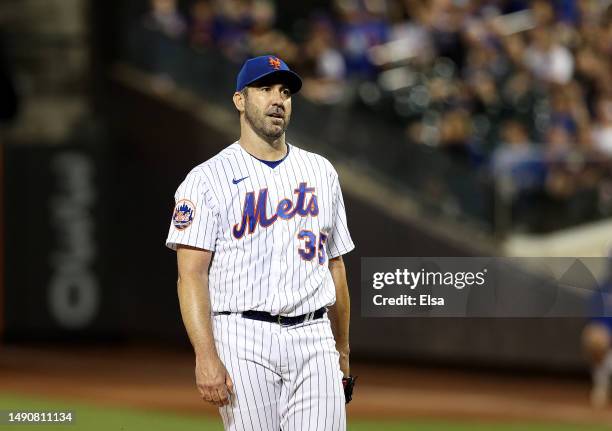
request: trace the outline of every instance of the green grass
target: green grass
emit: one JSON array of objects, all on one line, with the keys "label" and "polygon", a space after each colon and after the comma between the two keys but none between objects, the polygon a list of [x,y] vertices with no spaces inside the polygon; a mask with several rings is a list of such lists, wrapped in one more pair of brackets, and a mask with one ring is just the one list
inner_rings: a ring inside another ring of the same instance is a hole
[{"label": "green grass", "polygon": [[511,424],[475,423],[463,421],[456,422],[440,421],[433,421],[420,421],[388,422],[380,421],[374,422],[360,421],[350,422],[348,429],[351,431],[455,431],[611,431],[612,427],[600,426],[570,425],[540,424]]},{"label": "green grass", "polygon": [[[52,401],[40,398],[0,394],[0,410],[62,411],[71,410],[75,413],[74,422],[69,425],[0,425],[0,429],[19,431],[45,431],[49,430],[68,431],[223,431],[220,419],[203,416],[191,416],[134,409],[101,407],[87,404]],[[446,421],[420,421],[350,421],[348,429],[352,431],[543,431],[611,431],[612,427],[599,426],[539,424],[518,424],[512,425],[473,423],[461,421],[457,423]]]},{"label": "green grass", "polygon": [[53,401],[39,398],[0,394],[0,410],[39,411],[64,411],[69,410],[74,412],[73,423],[64,425],[0,425],[0,429],[4,429],[16,431],[45,431],[49,430],[66,431],[186,431],[224,431],[220,419],[201,416],[191,416],[142,410],[122,408],[110,408],[78,403]]}]

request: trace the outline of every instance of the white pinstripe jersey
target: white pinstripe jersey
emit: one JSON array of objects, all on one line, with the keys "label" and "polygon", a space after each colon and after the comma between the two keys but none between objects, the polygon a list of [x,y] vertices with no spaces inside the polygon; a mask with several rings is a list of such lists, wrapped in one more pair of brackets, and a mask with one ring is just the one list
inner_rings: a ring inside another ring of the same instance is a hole
[{"label": "white pinstripe jersey", "polygon": [[166,244],[173,249],[182,244],[214,251],[209,274],[209,288],[212,312],[257,310],[290,316],[305,314],[335,303],[335,289],[328,265],[328,259],[347,253],[354,248],[347,226],[345,208],[337,174],[330,162],[323,157],[288,144],[289,152],[286,158],[273,169],[245,151],[238,143],[234,143],[190,172],[175,194],[175,207]]}]

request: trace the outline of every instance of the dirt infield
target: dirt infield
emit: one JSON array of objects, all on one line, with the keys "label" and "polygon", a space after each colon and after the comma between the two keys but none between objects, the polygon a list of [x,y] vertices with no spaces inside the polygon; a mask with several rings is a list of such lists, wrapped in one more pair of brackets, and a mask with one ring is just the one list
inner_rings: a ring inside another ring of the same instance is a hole
[{"label": "dirt infield", "polygon": [[[589,382],[538,377],[500,376],[486,373],[434,370],[369,365],[355,363],[352,371],[360,377],[355,399],[349,408],[349,417],[364,419],[396,419],[437,418],[502,422],[532,422],[536,421],[579,424],[612,424],[612,408],[597,411],[590,408],[588,401]],[[0,390],[17,394],[47,396],[61,399],[95,403],[99,405],[134,407],[182,413],[217,415],[216,410],[200,400],[194,385],[192,355],[186,352],[172,352],[146,348],[42,348],[0,347]]]}]

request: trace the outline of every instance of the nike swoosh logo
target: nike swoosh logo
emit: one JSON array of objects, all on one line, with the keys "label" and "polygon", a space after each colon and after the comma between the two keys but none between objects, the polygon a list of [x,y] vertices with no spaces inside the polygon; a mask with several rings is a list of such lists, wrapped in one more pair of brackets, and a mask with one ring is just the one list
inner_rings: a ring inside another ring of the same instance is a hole
[{"label": "nike swoosh logo", "polygon": [[249,177],[247,175],[246,177],[239,179],[234,179],[233,178],[232,183],[235,185],[239,183]]}]

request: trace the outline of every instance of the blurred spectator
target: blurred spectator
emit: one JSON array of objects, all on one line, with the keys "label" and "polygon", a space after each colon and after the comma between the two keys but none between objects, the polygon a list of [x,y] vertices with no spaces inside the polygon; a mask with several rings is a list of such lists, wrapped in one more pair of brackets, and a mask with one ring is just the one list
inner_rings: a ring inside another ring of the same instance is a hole
[{"label": "blurred spectator", "polygon": [[569,85],[558,89],[552,93],[550,111],[550,122],[552,125],[559,126],[565,129],[570,135],[575,136],[579,126],[588,120],[588,113],[584,105],[581,92],[575,86]]},{"label": "blurred spectator", "polygon": [[590,214],[594,213],[596,189],[593,184],[588,181],[584,181],[585,176],[588,172],[588,167],[583,150],[575,141],[573,136],[561,125],[553,125],[549,130],[547,136],[546,149],[545,147],[548,173],[546,180],[546,193],[553,205],[557,204],[565,219],[574,223],[579,219],[587,220]]},{"label": "blurred spectator", "polygon": [[256,56],[263,55],[270,53],[277,55],[290,64],[296,61],[298,49],[296,45],[282,32],[274,28],[275,16],[275,10],[273,4],[267,0],[257,0],[253,3],[252,10],[252,25],[248,34],[249,53]]},{"label": "blurred spectator", "polygon": [[491,168],[496,175],[506,175],[512,173],[516,165],[525,161],[533,160],[538,154],[534,145],[530,142],[529,137],[525,128],[521,123],[515,120],[508,120],[502,125],[501,136],[501,142],[494,152],[491,158]]},{"label": "blurred spectator", "polygon": [[423,3],[429,7],[426,12],[430,25],[430,30],[434,41],[435,49],[437,55],[451,59],[461,70],[464,65],[464,60],[467,55],[467,48],[464,42],[464,36],[462,32],[467,10],[466,5],[469,2],[456,2],[445,0],[433,0]]},{"label": "blurred spectator", "polygon": [[501,135],[502,139],[499,147],[495,149],[491,159],[491,170],[500,183],[506,196],[511,199],[524,192],[541,189],[544,183],[545,171],[542,154],[530,140],[526,129],[521,123],[515,120],[508,120],[502,125]]},{"label": "blurred spectator", "polygon": [[471,164],[475,159],[475,152],[470,140],[471,130],[468,113],[464,110],[457,109],[447,112],[443,115],[439,124],[440,135],[439,142],[439,148],[456,161],[465,164]]},{"label": "blurred spectator", "polygon": [[344,91],[344,80],[346,76],[346,67],[342,55],[336,47],[332,23],[327,19],[322,17],[313,22],[303,48],[302,72],[305,77],[302,92],[304,96],[317,103],[336,103],[342,98]]},{"label": "blurred spectator", "polygon": [[215,12],[210,0],[196,0],[191,7],[190,25],[189,32],[189,38],[191,46],[195,48],[212,48],[215,43],[215,29],[216,25],[215,18]]},{"label": "blurred spectator", "polygon": [[599,48],[604,56],[609,59],[612,58],[612,3],[610,3],[607,8],[601,19],[599,43],[600,43]]},{"label": "blurred spectator", "polygon": [[595,100],[597,95],[604,90],[601,85],[607,81],[606,77],[609,73],[605,59],[598,56],[595,50],[589,46],[584,46],[577,51],[576,58],[576,80],[580,85],[583,91],[586,103],[590,113],[595,113]]},{"label": "blurred spectator", "polygon": [[572,138],[569,132],[563,125],[557,124],[553,124],[548,130],[546,134],[545,155],[547,162],[553,164],[563,162],[569,155],[572,150]]},{"label": "blurred spectator", "polygon": [[377,71],[376,65],[372,62],[369,52],[370,48],[384,43],[388,41],[389,26],[387,22],[370,12],[360,8],[357,0],[340,0],[336,2],[339,9],[340,23],[339,39],[341,48],[346,60],[347,72],[348,76],[353,77],[370,79],[375,78]]},{"label": "blurred spectator", "polygon": [[472,107],[474,113],[481,113],[492,118],[498,119],[497,118],[501,111],[501,100],[498,93],[495,82],[492,76],[484,72],[480,72],[473,75],[470,80],[470,87],[472,91],[473,102]]},{"label": "blurred spectator", "polygon": [[150,28],[158,31],[171,38],[175,38],[177,39],[183,37],[187,30],[187,25],[185,20],[182,15],[178,12],[177,4],[177,0],[150,0],[151,10],[145,17],[145,25]]},{"label": "blurred spectator", "polygon": [[545,187],[548,171],[542,151],[530,140],[526,129],[521,123],[515,120],[509,120],[503,123],[500,134],[502,139],[500,145],[494,152],[492,158],[491,169],[495,177],[496,190],[501,199],[508,207],[514,229],[540,229],[543,209],[542,204],[546,202]]},{"label": "blurred spectator", "polygon": [[428,13],[426,7],[421,1],[408,0],[404,0],[401,4],[400,18],[396,19],[390,28],[389,33],[389,44],[383,45],[385,49],[372,49],[371,52],[377,65],[382,65],[395,63],[405,61],[409,59],[413,62],[420,64],[425,64],[432,61],[435,57],[435,50],[433,44],[433,39],[429,27]]},{"label": "blurred spectator", "polygon": [[525,61],[527,65],[537,78],[550,83],[563,84],[567,83],[572,77],[574,65],[573,57],[568,49],[556,41],[551,29],[544,27],[538,27],[531,32],[531,42],[527,48]]},{"label": "blurred spectator", "polygon": [[541,28],[550,26],[554,24],[555,16],[555,10],[553,5],[550,0],[533,0],[531,6],[536,25]]},{"label": "blurred spectator", "polygon": [[612,159],[612,96],[602,96],[598,101],[596,107],[596,117],[593,129],[593,139],[595,148],[607,157]]},{"label": "blurred spectator", "polygon": [[216,2],[217,21],[216,32],[216,39],[218,47],[227,57],[237,62],[241,62],[249,55],[248,48],[248,33],[253,24],[253,13],[251,3],[247,0],[225,0]]},{"label": "blurred spectator", "polygon": [[508,68],[512,71],[519,71],[523,69],[525,56],[526,47],[524,38],[519,34],[515,34],[504,37],[501,41],[504,52],[509,62]]},{"label": "blurred spectator", "polygon": [[527,128],[534,129],[534,109],[539,96],[536,90],[533,86],[533,80],[528,72],[522,71],[511,75],[501,86],[501,94],[507,109],[515,119],[519,119]]},{"label": "blurred spectator", "polygon": [[579,7],[577,3],[580,1],[572,0],[562,0],[558,1],[552,2],[552,6],[553,6],[555,10],[555,14],[558,20],[566,24],[571,25],[575,25],[578,21],[580,17]]}]

